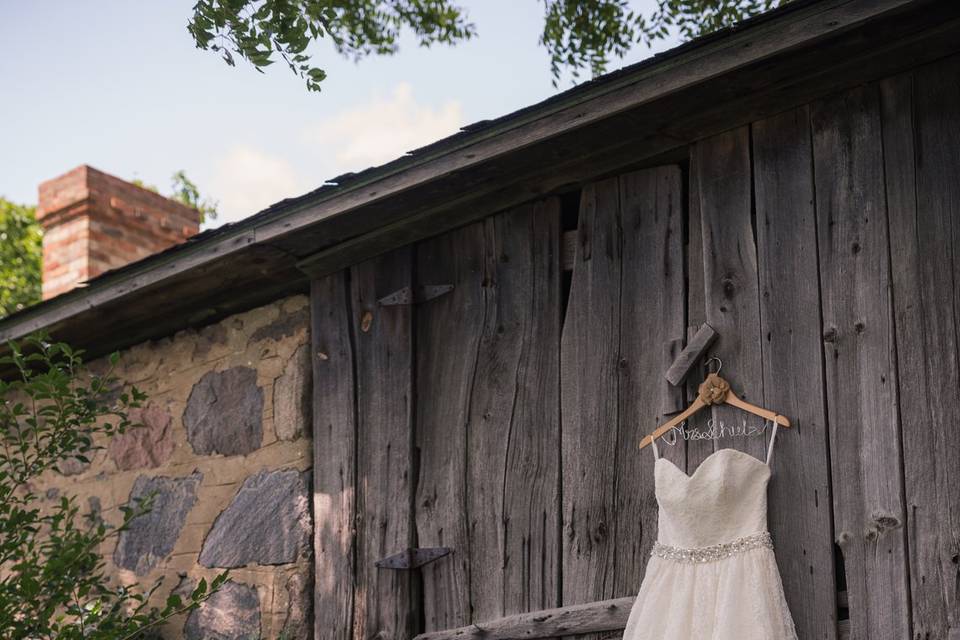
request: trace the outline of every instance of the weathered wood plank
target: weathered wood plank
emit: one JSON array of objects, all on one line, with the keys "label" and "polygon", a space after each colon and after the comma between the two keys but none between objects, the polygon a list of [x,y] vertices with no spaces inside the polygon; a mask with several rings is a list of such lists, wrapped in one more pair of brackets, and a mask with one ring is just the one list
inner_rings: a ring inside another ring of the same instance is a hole
[{"label": "weathered wood plank", "polygon": [[[491,217],[479,225],[428,241],[420,250],[420,276],[424,284],[454,281],[455,292],[422,306],[419,316],[419,435],[422,467],[419,505],[427,503],[426,511],[417,514],[421,545],[440,543],[455,547],[455,568],[443,560],[427,567],[427,629],[441,629],[451,625],[440,620],[480,620],[558,605],[559,565],[559,356],[561,248],[559,200],[551,199]],[[450,574],[464,592],[458,601],[443,600],[434,608],[429,592],[450,588]],[[464,540],[446,538],[450,520],[465,521]],[[434,495],[441,484],[448,495]]]},{"label": "weathered wood plank", "polygon": [[960,545],[960,399],[954,391],[960,384],[957,358],[958,338],[957,296],[960,267],[956,249],[960,233],[956,222],[960,217],[960,186],[956,172],[960,156],[960,59],[954,57],[881,84],[884,149],[896,318],[900,414],[902,423],[913,624],[913,637],[950,639],[960,635],[960,603],[956,586],[960,577],[956,559]]},{"label": "weathered wood plank", "polygon": [[342,272],[312,281],[310,293],[313,378],[313,439],[315,595],[314,618],[315,638],[352,639],[354,566],[355,468],[354,462],[356,423],[353,360],[346,274]]},{"label": "weathered wood plank", "polygon": [[399,289],[412,286],[412,252],[408,246],[351,268],[352,317],[355,352],[357,422],[356,451],[356,565],[354,587],[354,638],[407,638],[417,632],[417,610],[420,605],[415,572],[379,570],[374,561],[414,546],[413,515],[413,453],[412,449],[413,407],[412,305],[380,306],[378,299]]},{"label": "weathered wood plank", "polygon": [[459,628],[420,634],[413,640],[514,640],[518,638],[529,639],[588,634],[606,631],[621,630],[625,627],[635,597],[620,598],[542,610],[508,616]]},{"label": "weathered wood plank", "polygon": [[482,222],[425,241],[417,246],[417,265],[418,285],[455,284],[454,291],[419,306],[417,311],[416,386],[417,408],[416,441],[419,457],[419,476],[416,493],[415,513],[419,547],[445,546],[453,548],[453,553],[422,568],[425,632],[466,625],[471,622],[471,571],[483,569],[471,562],[472,530],[468,508],[467,479],[471,462],[468,458],[471,391],[478,376],[477,370],[487,296],[484,259],[485,235]]},{"label": "weathered wood plank", "polygon": [[[704,267],[703,238],[700,205],[700,192],[697,165],[697,155],[689,152],[688,187],[685,256],[687,281],[686,302],[687,343],[694,339],[701,326],[706,323]],[[707,440],[692,440],[683,443],[685,454],[683,469],[690,473],[714,450],[714,442]],[[685,384],[686,404],[690,403],[696,398],[699,384],[704,380],[706,370],[701,359],[688,373]],[[703,411],[687,420],[687,427],[694,429],[702,429],[709,418],[709,412]]]},{"label": "weathered wood plank", "polygon": [[851,637],[874,640],[903,639],[911,637],[905,545],[902,462],[897,411],[896,364],[882,148],[878,87],[869,85],[815,103],[811,109],[818,236],[822,292],[823,333],[832,474],[835,529],[844,559],[851,619]]},{"label": "weathered wood plank", "polygon": [[[752,222],[752,196],[749,127],[742,127],[696,143],[691,152],[695,155],[703,248],[706,321],[721,335],[711,353],[724,362],[723,376],[729,381],[734,392],[751,402],[762,403],[763,396],[756,238]],[[716,441],[716,448],[733,447],[762,458],[765,452],[763,438],[723,437]],[[732,407],[712,407],[711,417],[730,427],[748,419],[742,411]]]},{"label": "weathered wood plank", "polygon": [[[678,168],[666,167],[635,172],[587,186],[582,194],[576,259],[561,348],[563,423],[564,571],[563,604],[574,604],[637,593],[656,531],[656,504],[653,492],[652,454],[636,450],[639,440],[660,423],[665,381],[662,376],[670,361],[668,345],[682,338],[684,330],[681,175]],[[664,455],[683,465],[684,448],[664,446]]]},{"label": "weathered wood plank", "polygon": [[[683,203],[680,167],[668,166],[630,173],[619,177],[619,224],[622,250],[621,281],[618,285],[620,316],[618,387],[619,406],[616,433],[616,484],[614,495],[614,577],[612,593],[602,595],[618,596],[635,594],[641,584],[650,550],[656,537],[658,512],[654,490],[654,459],[649,449],[637,450],[638,442],[664,421],[662,398],[666,392],[676,392],[662,375],[671,363],[670,351],[664,347],[684,338],[684,296],[682,231]],[[684,446],[671,447],[665,443],[660,446],[663,455],[681,465],[685,458]]]},{"label": "weathered wood plank", "polygon": [[577,239],[577,232],[574,230],[570,231],[564,231],[562,234],[562,248],[561,246],[562,258],[561,263],[564,271],[572,271],[575,263]]},{"label": "weathered wood plank", "polygon": [[475,369],[470,384],[466,432],[469,446],[466,476],[466,507],[470,528],[470,591],[473,621],[558,605],[559,565],[559,437],[560,243],[560,200],[552,199],[494,216],[485,220],[484,301]]},{"label": "weathered wood plank", "polygon": [[664,376],[671,385],[680,385],[698,362],[702,361],[705,354],[718,336],[717,332],[707,323],[703,323],[671,365]]},{"label": "weathered wood plank", "polygon": [[800,108],[753,124],[752,141],[758,248],[763,377],[763,404],[791,418],[794,427],[779,434],[773,454],[773,474],[769,488],[769,528],[773,535],[785,593],[800,638],[835,639],[837,631],[831,503],[819,309],[820,301],[809,116],[808,108]]},{"label": "weathered wood plank", "polygon": [[[618,411],[620,310],[621,246],[619,214],[619,186],[616,177],[584,187],[582,192],[579,216],[577,252],[561,342],[562,462],[563,528],[563,575],[562,604],[578,604],[613,597],[615,588],[615,568],[618,562],[615,543],[615,502]],[[637,455],[635,443],[626,454]]]}]

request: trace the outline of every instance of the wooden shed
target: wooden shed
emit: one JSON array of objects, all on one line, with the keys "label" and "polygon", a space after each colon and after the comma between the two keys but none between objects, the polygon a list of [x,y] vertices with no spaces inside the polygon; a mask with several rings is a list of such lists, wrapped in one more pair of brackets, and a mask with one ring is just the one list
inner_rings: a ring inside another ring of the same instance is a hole
[{"label": "wooden shed", "polygon": [[[399,639],[619,637],[657,532],[651,451],[637,449],[638,440],[690,401],[703,367],[676,388],[663,375],[694,332],[707,322],[720,336],[708,353],[722,358],[725,376],[741,396],[790,416],[795,428],[780,432],[769,495],[770,526],[790,608],[802,640],[960,639],[960,316],[957,311],[960,227],[960,3],[950,0],[798,0],[742,25],[604,76],[497,120],[482,122],[379,168],[335,178],[315,191],[116,271],[0,322],[0,338],[15,338],[41,328],[96,355],[208,324],[288,295],[309,293],[312,374],[315,638]],[[762,457],[764,438],[736,438],[661,447],[679,468],[692,470],[715,448],[731,446]]]}]

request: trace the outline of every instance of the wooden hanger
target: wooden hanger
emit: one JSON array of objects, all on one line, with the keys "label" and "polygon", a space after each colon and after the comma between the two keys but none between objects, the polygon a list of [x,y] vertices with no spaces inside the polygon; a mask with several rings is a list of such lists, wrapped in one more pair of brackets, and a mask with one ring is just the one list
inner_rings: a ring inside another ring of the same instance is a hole
[{"label": "wooden hanger", "polygon": [[717,358],[711,358],[720,362],[717,373],[710,373],[698,389],[698,396],[688,408],[667,422],[657,428],[653,433],[646,436],[640,441],[638,448],[642,449],[704,408],[716,404],[728,404],[768,420],[773,421],[784,427],[790,427],[791,423],[788,418],[769,410],[747,402],[733,393],[728,382],[718,374],[723,363]]}]

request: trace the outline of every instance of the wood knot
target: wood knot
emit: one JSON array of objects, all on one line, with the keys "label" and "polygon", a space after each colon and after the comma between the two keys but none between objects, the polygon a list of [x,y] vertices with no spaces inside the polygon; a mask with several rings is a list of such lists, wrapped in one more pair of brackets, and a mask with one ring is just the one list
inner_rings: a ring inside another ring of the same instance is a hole
[{"label": "wood knot", "polygon": [[595,532],[595,540],[600,541],[605,540],[608,536],[608,532],[606,523],[601,521],[598,525]]},{"label": "wood knot", "polygon": [[867,524],[864,535],[867,540],[874,541],[878,539],[885,533],[896,529],[900,527],[901,523],[900,519],[891,514],[879,512],[875,512]]},{"label": "wood knot", "polygon": [[724,296],[729,299],[734,297],[737,289],[735,280],[729,276],[721,279],[721,285]]},{"label": "wood knot", "polygon": [[360,328],[362,332],[366,333],[370,330],[373,320],[373,314],[369,311],[365,311],[362,315],[361,319]]},{"label": "wood knot", "polygon": [[847,544],[850,541],[851,537],[850,533],[845,531],[841,531],[836,540],[837,544],[843,549]]}]

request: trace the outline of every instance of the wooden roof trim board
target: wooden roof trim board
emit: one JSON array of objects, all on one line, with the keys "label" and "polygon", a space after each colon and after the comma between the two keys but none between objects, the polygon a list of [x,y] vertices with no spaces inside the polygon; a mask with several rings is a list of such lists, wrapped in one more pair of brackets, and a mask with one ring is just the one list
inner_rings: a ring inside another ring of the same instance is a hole
[{"label": "wooden roof trim board", "polygon": [[[327,185],[303,197],[282,202],[242,222],[198,236],[195,240],[99,277],[83,287],[0,320],[0,340],[22,337],[33,330],[58,326],[104,304],[113,305],[138,292],[174,286],[198,270],[208,270],[233,258],[240,260],[257,246],[283,253],[283,242],[308,230],[321,237],[326,223],[343,218],[364,206],[385,201],[450,176],[460,174],[548,140],[600,122],[642,105],[659,101],[690,87],[720,78],[749,64],[783,55],[800,46],[831,38],[876,19],[908,10],[916,12],[937,3],[932,0],[823,0],[794,3],[752,21],[745,26],[680,47],[669,53],[609,75],[490,123],[478,125],[381,167],[341,178],[339,186]],[[403,210],[393,219],[364,222],[368,230],[402,228],[405,219],[416,220],[417,210]],[[311,256],[294,254],[289,261],[310,270]],[[342,240],[336,240],[316,247],[322,257]],[[351,230],[352,238],[361,236],[364,230]]]}]

